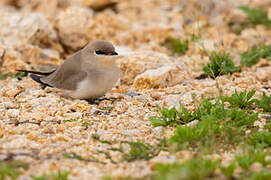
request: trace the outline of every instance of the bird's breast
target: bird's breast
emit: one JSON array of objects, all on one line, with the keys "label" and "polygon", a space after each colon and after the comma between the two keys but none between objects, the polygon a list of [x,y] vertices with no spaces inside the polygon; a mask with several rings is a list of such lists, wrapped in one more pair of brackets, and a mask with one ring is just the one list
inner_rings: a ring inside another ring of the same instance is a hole
[{"label": "bird's breast", "polygon": [[93,74],[89,73],[87,77],[83,80],[77,84],[77,89],[68,93],[71,97],[79,99],[84,99],[97,98],[102,96],[113,87],[116,83],[119,77],[119,73],[118,69],[111,69],[113,70],[101,71],[98,73]]}]

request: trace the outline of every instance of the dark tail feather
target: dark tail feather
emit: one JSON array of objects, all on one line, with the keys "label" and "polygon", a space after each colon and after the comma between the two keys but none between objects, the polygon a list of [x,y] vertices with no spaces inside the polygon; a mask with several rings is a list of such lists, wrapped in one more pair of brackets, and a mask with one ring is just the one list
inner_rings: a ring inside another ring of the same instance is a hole
[{"label": "dark tail feather", "polygon": [[35,71],[21,70],[17,70],[15,71],[22,72],[29,73],[41,75],[46,75],[44,76],[52,74],[52,73],[56,71],[54,70],[53,70],[49,72],[43,72]]},{"label": "dark tail feather", "polygon": [[41,84],[43,88],[47,87],[45,86],[52,87],[51,85],[44,83],[40,80],[41,77],[34,74],[31,74],[30,77],[35,81]]}]

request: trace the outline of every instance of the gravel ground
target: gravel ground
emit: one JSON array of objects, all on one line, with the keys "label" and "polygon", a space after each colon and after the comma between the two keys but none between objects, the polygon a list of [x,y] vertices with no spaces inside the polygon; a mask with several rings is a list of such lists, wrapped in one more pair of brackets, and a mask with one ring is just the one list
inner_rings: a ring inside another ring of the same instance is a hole
[{"label": "gravel ground", "polygon": [[[96,179],[106,176],[126,177],[131,176],[137,178],[150,174],[155,163],[160,162],[167,163],[186,160],[192,153],[188,151],[181,151],[176,154],[162,151],[157,153],[151,160],[139,160],[131,162],[122,161],[122,152],[109,150],[119,147],[121,141],[139,141],[155,145],[163,138],[171,137],[175,128],[169,127],[152,127],[149,117],[157,114],[157,105],[169,107],[179,107],[179,100],[189,109],[194,110],[193,95],[199,98],[203,95],[208,96],[218,95],[217,82],[225,95],[230,95],[236,90],[256,89],[255,97],[259,98],[262,92],[271,94],[271,63],[263,59],[251,68],[243,68],[242,72],[219,77],[215,80],[210,78],[202,79],[195,79],[202,74],[202,65],[208,61],[208,56],[203,52],[220,51],[228,51],[236,64],[240,64],[239,53],[254,45],[271,42],[271,30],[261,25],[252,28],[246,29],[239,35],[232,32],[228,24],[238,24],[245,21],[245,16],[237,7],[243,4],[248,4],[253,7],[264,5],[270,9],[271,5],[269,1],[230,0],[226,1],[205,0],[200,3],[196,1],[160,0],[146,0],[142,1],[132,0],[107,1],[75,0],[56,0],[44,1],[32,0],[28,3],[24,0],[12,1],[0,0],[0,26],[0,55],[5,52],[1,69],[2,73],[13,72],[19,68],[27,69],[59,65],[67,57],[90,41],[96,39],[105,39],[113,42],[122,56],[118,62],[122,75],[119,84],[93,105],[84,100],[71,99],[63,96],[59,90],[51,88],[42,89],[28,77],[21,80],[9,77],[5,80],[0,81],[0,160],[20,160],[29,164],[29,170],[24,170],[19,179],[31,179],[31,175],[40,175],[52,171],[70,171],[69,179]],[[177,56],[161,44],[169,36],[180,38],[188,37],[192,33],[202,32],[200,41],[189,43],[189,50],[183,55]],[[65,158],[62,153],[75,153],[80,155],[83,160]],[[226,162],[232,159],[232,152],[218,155]],[[129,152],[129,146],[124,145],[124,151]],[[161,68],[166,71],[163,74]],[[153,70],[160,72],[155,74]],[[150,75],[146,75],[147,70]]]}]

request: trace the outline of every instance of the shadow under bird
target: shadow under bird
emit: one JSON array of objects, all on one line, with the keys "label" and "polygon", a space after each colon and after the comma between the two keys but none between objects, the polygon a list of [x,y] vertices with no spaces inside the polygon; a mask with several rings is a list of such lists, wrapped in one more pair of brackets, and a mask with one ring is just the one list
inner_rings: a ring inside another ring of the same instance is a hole
[{"label": "shadow under bird", "polygon": [[44,87],[48,86],[60,89],[64,94],[77,99],[84,99],[89,100],[98,98],[104,95],[108,91],[115,85],[119,78],[119,70],[115,62],[118,57],[114,47],[110,42],[102,40],[97,40],[90,43],[80,50],[75,53],[69,58],[60,66],[56,69],[50,72],[45,72],[22,70],[17,70],[21,72],[31,73],[30,76],[33,80],[39,83]]}]

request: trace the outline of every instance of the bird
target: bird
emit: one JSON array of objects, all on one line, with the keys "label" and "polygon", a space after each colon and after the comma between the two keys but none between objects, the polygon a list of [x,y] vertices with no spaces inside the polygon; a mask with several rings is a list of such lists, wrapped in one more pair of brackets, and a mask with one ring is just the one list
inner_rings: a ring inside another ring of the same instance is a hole
[{"label": "bird", "polygon": [[120,74],[116,61],[118,54],[115,50],[115,48],[111,42],[103,40],[96,40],[89,43],[83,48],[76,52],[61,65],[57,68],[51,71],[47,72],[36,71],[20,70],[16,70],[18,71],[27,73],[31,73],[30,76],[33,80],[39,83],[44,87],[50,87],[60,89],[64,95],[66,95],[76,99],[80,99],[91,100],[96,99],[102,96],[107,92],[112,89],[117,82],[119,78]]}]

